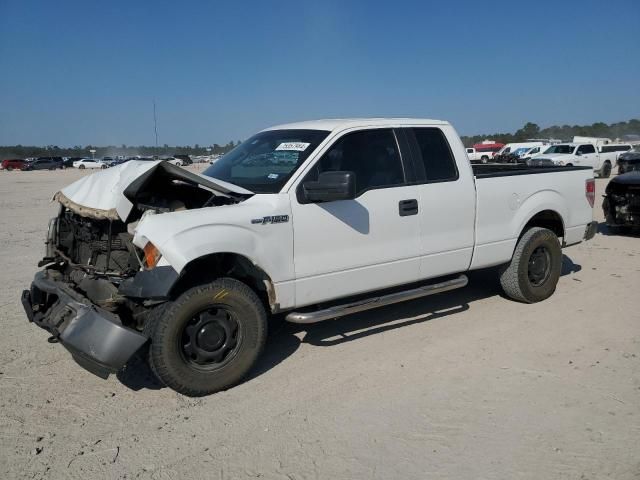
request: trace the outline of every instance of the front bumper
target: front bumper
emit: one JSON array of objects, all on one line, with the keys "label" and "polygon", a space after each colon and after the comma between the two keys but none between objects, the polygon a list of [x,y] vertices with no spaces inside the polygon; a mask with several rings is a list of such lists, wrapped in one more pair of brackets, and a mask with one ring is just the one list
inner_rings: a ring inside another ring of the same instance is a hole
[{"label": "front bumper", "polygon": [[53,270],[44,270],[36,274],[30,289],[22,292],[22,303],[29,320],[51,333],[52,339],[58,341],[69,350],[73,358],[79,365],[102,378],[107,378],[109,374],[119,371],[140,347],[149,339],[139,332],[123,326],[116,315],[94,305],[85,297],[69,287],[69,284],[56,277],[57,272]]}]

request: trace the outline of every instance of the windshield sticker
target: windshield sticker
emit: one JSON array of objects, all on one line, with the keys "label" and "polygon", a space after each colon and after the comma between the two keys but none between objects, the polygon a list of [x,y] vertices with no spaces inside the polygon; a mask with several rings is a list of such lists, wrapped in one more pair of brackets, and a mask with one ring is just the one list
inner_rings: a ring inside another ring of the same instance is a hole
[{"label": "windshield sticker", "polygon": [[278,145],[278,147],[274,150],[279,151],[283,150],[294,151],[299,151],[301,152],[305,150],[310,144],[311,143],[301,142],[285,142]]},{"label": "windshield sticker", "polygon": [[272,173],[267,176],[268,179],[277,179],[279,176],[279,174],[273,173]]}]

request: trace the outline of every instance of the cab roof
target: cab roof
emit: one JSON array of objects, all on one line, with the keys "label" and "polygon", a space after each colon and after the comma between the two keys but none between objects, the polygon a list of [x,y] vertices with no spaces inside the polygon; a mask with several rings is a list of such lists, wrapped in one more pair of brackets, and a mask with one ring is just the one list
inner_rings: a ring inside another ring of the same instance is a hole
[{"label": "cab roof", "polygon": [[329,131],[344,130],[349,128],[368,127],[384,127],[403,126],[410,125],[414,126],[419,125],[448,125],[448,122],[440,120],[412,118],[346,118],[342,119],[323,119],[297,122],[279,125],[268,128],[262,131],[285,129],[298,129],[321,130]]}]

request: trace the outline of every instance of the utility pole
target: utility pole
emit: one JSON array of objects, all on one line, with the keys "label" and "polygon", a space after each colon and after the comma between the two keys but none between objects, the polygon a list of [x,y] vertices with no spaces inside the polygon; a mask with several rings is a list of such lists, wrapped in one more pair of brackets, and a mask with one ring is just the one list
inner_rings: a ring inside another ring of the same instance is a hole
[{"label": "utility pole", "polygon": [[155,146],[157,149],[158,145],[158,134],[157,127],[156,108],[156,103],[154,98],[153,100],[153,115],[154,121],[155,141]]}]

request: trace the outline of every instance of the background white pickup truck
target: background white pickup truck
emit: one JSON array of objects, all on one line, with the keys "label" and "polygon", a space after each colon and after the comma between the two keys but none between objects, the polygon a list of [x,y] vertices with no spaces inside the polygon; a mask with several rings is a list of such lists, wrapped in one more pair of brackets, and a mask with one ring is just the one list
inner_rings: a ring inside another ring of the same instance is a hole
[{"label": "background white pickup truck", "polygon": [[307,323],[336,318],[349,313],[461,287],[467,284],[466,271],[501,265],[498,276],[506,295],[523,302],[538,302],[553,294],[561,271],[562,248],[593,237],[592,209],[595,195],[592,168],[530,168],[520,165],[471,165],[454,127],[443,121],[415,119],[356,119],[311,121],[274,127],[254,135],[199,175],[163,162],[130,162],[79,180],[56,194],[62,210],[50,223],[44,271],[37,273],[31,288],[22,294],[28,318],[51,332],[84,367],[104,377],[122,367],[138,348],[148,348],[148,361],[161,382],[187,395],[204,395],[238,383],[259,357],[266,339],[268,314],[285,312],[287,321]]},{"label": "background white pickup truck", "polygon": [[615,163],[609,157],[601,155],[595,145],[591,143],[563,143],[550,146],[544,153],[533,157],[527,162],[531,166],[584,166],[591,167],[596,174],[604,178],[608,178]]}]

